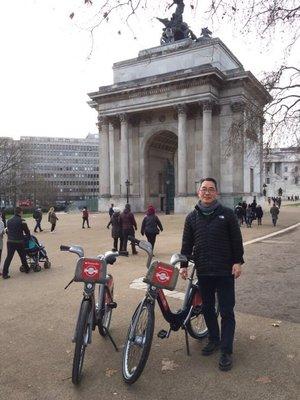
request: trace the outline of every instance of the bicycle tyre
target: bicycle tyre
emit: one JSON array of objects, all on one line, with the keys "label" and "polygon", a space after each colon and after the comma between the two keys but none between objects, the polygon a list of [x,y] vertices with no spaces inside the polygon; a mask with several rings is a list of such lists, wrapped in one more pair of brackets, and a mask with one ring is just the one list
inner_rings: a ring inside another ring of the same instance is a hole
[{"label": "bicycle tyre", "polygon": [[[128,330],[128,331],[123,352],[122,369],[123,380],[128,384],[133,384],[140,376],[143,371],[147,361],[151,347],[153,335],[155,319],[154,310],[154,305],[149,302],[145,302],[142,307],[141,311],[139,312],[140,304],[137,308],[132,318],[131,325]],[[141,350],[135,363],[133,359],[134,355],[134,351],[140,348]],[[132,330],[135,325],[135,331]],[[130,366],[132,362],[133,366]]]},{"label": "bicycle tyre", "polygon": [[111,293],[109,297],[108,290],[109,290],[105,285],[102,295],[101,303],[102,304],[98,303],[99,310],[98,329],[100,335],[104,337],[107,336],[107,330],[109,329],[111,321],[113,308],[107,306],[107,302],[109,302],[113,301],[114,293],[114,283],[111,288]]},{"label": "bicycle tyre", "polygon": [[[194,306],[194,309],[191,314],[191,316],[189,320],[186,325],[187,330],[190,336],[197,340],[201,340],[207,336],[208,334],[208,329],[205,322],[204,317],[202,310],[198,311],[197,311]],[[216,295],[216,301],[215,306],[216,314],[218,317],[219,313],[219,307],[217,297]]]},{"label": "bicycle tyre", "polygon": [[82,370],[85,352],[87,345],[89,330],[88,322],[91,310],[91,305],[90,301],[83,301],[78,321],[77,331],[76,338],[74,354],[73,362],[72,375],[72,382],[76,385],[80,383],[82,376]]}]

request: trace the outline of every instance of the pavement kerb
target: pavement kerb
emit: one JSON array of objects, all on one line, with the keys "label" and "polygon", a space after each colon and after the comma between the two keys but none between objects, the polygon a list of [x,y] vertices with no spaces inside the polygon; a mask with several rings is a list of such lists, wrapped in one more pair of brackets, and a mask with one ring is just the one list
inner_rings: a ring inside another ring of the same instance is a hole
[{"label": "pavement kerb", "polygon": [[271,237],[273,237],[279,235],[288,231],[294,229],[299,226],[300,226],[300,222],[297,223],[291,226],[278,231],[272,233],[258,238],[253,239],[243,243],[244,246],[258,242],[262,241]]}]

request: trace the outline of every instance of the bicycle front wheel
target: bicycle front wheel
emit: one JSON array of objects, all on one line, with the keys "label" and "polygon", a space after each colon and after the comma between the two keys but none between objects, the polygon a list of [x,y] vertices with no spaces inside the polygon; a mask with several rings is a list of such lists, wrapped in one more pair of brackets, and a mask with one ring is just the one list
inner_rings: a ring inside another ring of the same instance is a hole
[{"label": "bicycle front wheel", "polygon": [[144,368],[148,358],[151,347],[154,327],[154,305],[147,301],[138,306],[133,316],[130,327],[128,331],[123,353],[122,373],[125,382],[132,385],[140,376]]},{"label": "bicycle front wheel", "polygon": [[82,375],[82,370],[84,359],[85,351],[88,343],[89,335],[89,321],[91,310],[91,305],[90,301],[83,301],[81,307],[80,315],[79,315],[77,327],[75,347],[73,362],[72,376],[72,380],[73,384],[77,384],[80,382]]},{"label": "bicycle front wheel", "polygon": [[101,336],[107,336],[107,332],[110,326],[112,315],[113,307],[112,309],[111,305],[113,301],[114,293],[114,286],[112,283],[112,286],[109,291],[108,287],[103,285],[99,290],[99,294],[98,307],[99,310],[98,329]]}]

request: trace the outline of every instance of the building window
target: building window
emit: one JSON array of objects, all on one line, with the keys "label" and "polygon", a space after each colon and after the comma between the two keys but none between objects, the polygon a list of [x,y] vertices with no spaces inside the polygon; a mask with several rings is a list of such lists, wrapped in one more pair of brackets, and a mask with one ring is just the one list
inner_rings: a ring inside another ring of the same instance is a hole
[{"label": "building window", "polygon": [[284,177],[285,182],[287,179],[287,177]]},{"label": "building window", "polygon": [[250,168],[250,192],[253,192],[254,190],[254,172],[253,168]]},{"label": "building window", "polygon": [[299,177],[297,177],[299,176],[295,177],[295,184],[298,184],[299,182]]},{"label": "building window", "polygon": [[297,172],[298,172],[298,166],[295,166],[294,171]]},{"label": "building window", "polygon": [[275,162],[275,174],[280,175],[281,175],[281,162]]},{"label": "building window", "polygon": [[286,165],[284,168],[284,172],[288,172],[288,167]]}]

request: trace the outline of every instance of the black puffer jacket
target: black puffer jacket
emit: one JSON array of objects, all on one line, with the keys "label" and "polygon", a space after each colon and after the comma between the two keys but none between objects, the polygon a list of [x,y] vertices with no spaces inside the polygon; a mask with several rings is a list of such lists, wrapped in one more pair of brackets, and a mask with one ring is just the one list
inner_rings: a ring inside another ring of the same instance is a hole
[{"label": "black puffer jacket", "polygon": [[163,231],[163,228],[161,222],[158,217],[154,214],[150,214],[152,215],[146,215],[143,220],[141,228],[141,234],[144,235],[144,233],[152,235],[156,235],[159,234],[159,231]]},{"label": "black puffer jacket", "polygon": [[30,235],[30,232],[28,227],[26,223],[21,217],[20,215],[14,215],[14,217],[10,218],[7,222],[7,233],[8,237],[7,241],[10,242],[19,243],[23,242],[24,238],[24,234],[26,235]]},{"label": "black puffer jacket", "polygon": [[220,204],[212,214],[207,216],[202,213],[197,205],[194,209],[186,218],[183,235],[181,253],[185,255],[189,255],[193,254],[198,275],[231,275],[232,265],[236,263],[243,263],[243,248],[241,232],[236,218],[232,210]]}]

